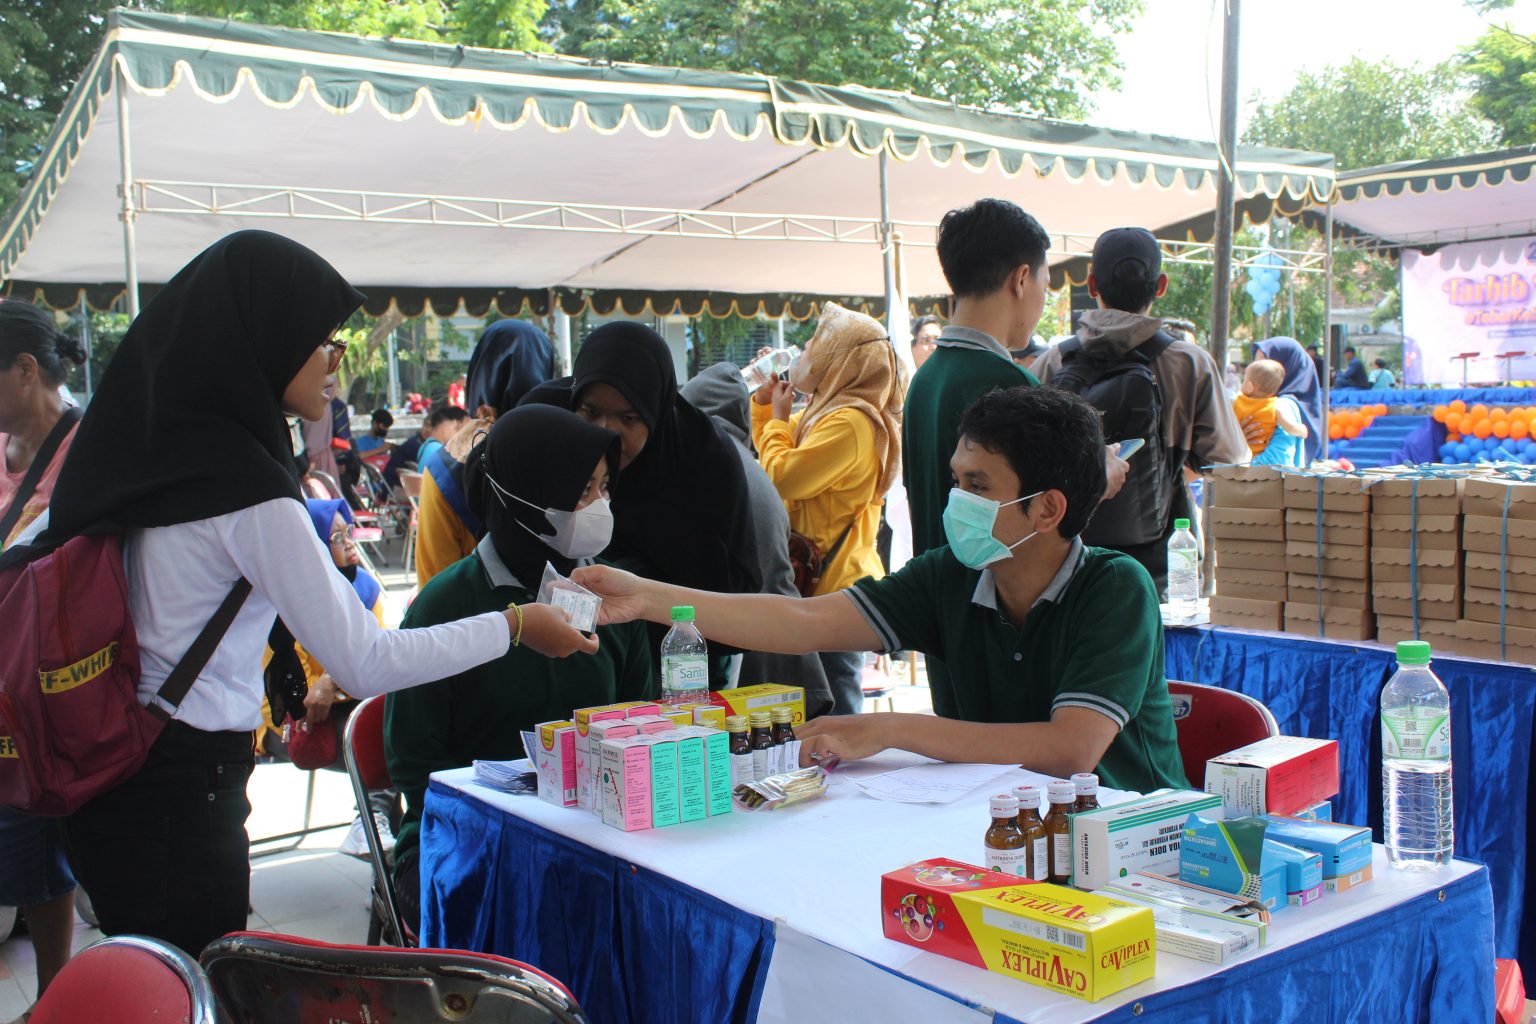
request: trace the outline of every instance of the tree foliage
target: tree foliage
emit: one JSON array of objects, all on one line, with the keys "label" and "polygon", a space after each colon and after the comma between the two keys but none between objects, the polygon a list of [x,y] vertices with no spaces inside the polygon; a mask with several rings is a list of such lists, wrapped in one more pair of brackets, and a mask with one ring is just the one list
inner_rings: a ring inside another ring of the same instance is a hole
[{"label": "tree foliage", "polygon": [[910,92],[965,104],[1034,112],[1054,117],[1080,118],[1090,112],[1092,95],[1119,85],[1115,36],[1125,31],[1142,8],[1142,0],[1040,0],[1025,6],[989,0],[818,0],[814,3],[767,0],[554,0],[544,23],[544,37],[556,51],[601,59],[761,73],[833,84],[849,83]]},{"label": "tree foliage", "polygon": [[1497,125],[1499,145],[1509,147],[1536,144],[1536,38],[1516,32],[1507,26],[1495,26],[1486,31],[1473,45],[1463,52],[1461,66],[1473,90],[1469,105],[1477,113]]}]

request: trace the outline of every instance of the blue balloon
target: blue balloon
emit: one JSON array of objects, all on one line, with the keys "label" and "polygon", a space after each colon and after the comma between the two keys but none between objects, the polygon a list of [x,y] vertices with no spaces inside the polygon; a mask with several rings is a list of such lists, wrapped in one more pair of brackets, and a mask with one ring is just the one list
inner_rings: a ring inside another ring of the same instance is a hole
[{"label": "blue balloon", "polygon": [[1516,451],[1523,453],[1531,447],[1531,439],[1527,437],[1518,439],[1514,441]]},{"label": "blue balloon", "polygon": [[1454,455],[1455,447],[1455,443],[1451,442],[1446,442],[1439,446],[1438,452],[1443,457],[1449,457]]},{"label": "blue balloon", "polygon": [[1455,444],[1455,454],[1458,460],[1464,462],[1470,459],[1472,455],[1472,450],[1469,444],[1464,441]]}]

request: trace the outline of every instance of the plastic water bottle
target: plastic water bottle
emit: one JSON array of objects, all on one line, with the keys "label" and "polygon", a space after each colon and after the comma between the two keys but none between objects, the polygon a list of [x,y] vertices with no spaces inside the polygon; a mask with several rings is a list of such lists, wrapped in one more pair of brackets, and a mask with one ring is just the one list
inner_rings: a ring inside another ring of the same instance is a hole
[{"label": "plastic water bottle", "polygon": [[1403,641],[1396,646],[1398,668],[1381,695],[1381,731],[1383,758],[1384,837],[1390,864],[1396,868],[1425,870],[1443,867],[1451,861],[1454,850],[1450,710],[1447,690],[1430,669],[1431,647],[1424,641]]},{"label": "plastic water bottle", "polygon": [[1180,518],[1174,521],[1175,530],[1167,544],[1167,594],[1170,613],[1175,620],[1192,620],[1196,614],[1201,591],[1200,547],[1190,529],[1190,519]]},{"label": "plastic water bottle", "polygon": [[662,684],[662,702],[668,704],[700,702],[708,700],[708,659],[706,643],[694,624],[695,612],[693,606],[678,606],[671,609],[672,626],[662,641],[660,649]]},{"label": "plastic water bottle", "polygon": [[741,376],[749,391],[754,391],[778,377],[800,354],[799,348],[794,346],[776,349],[765,354],[742,369]]}]

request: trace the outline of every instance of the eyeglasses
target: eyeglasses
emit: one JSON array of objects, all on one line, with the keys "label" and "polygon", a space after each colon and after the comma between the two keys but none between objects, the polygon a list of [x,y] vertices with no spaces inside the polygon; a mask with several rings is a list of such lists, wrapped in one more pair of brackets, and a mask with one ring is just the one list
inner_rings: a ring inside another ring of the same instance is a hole
[{"label": "eyeglasses", "polygon": [[332,531],[330,535],[330,542],[332,545],[348,543],[355,539],[354,527],[346,526]]},{"label": "eyeglasses", "polygon": [[327,373],[334,373],[339,369],[348,344],[347,340],[339,337],[333,337],[322,343],[329,351]]}]

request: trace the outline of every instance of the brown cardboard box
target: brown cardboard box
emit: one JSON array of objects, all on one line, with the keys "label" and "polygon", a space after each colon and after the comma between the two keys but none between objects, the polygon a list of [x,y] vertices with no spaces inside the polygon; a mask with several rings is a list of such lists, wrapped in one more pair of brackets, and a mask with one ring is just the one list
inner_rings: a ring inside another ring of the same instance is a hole
[{"label": "brown cardboard box", "polygon": [[1431,478],[1415,478],[1410,475],[1378,478],[1368,473],[1367,478],[1371,479],[1372,511],[1378,514],[1412,516],[1417,511],[1418,516],[1455,515],[1462,511],[1462,499],[1463,479]]},{"label": "brown cardboard box", "polygon": [[1286,544],[1278,539],[1274,542],[1264,541],[1246,541],[1219,542],[1216,547],[1216,557],[1218,578],[1223,569],[1230,568],[1255,569],[1275,571],[1284,566],[1286,558]]},{"label": "brown cardboard box", "polygon": [[1404,640],[1419,639],[1429,642],[1435,653],[1493,660],[1506,660],[1526,664],[1536,663],[1536,629],[1508,626],[1504,630],[1502,649],[1500,642],[1500,629],[1497,624],[1464,619],[1453,622],[1420,618],[1418,638],[1413,635],[1412,619],[1383,616],[1378,619],[1379,641],[1390,644]]},{"label": "brown cardboard box", "polygon": [[[1462,589],[1453,584],[1431,584],[1420,582],[1418,589],[1418,617],[1453,621],[1462,618]],[[1395,616],[1411,618],[1414,613],[1414,589],[1411,583],[1378,581],[1373,582],[1373,597],[1374,609],[1378,615]]]},{"label": "brown cardboard box", "polygon": [[1210,511],[1210,524],[1212,533],[1218,542],[1229,540],[1279,541],[1284,539],[1285,510],[1281,508],[1263,509],[1214,507]]},{"label": "brown cardboard box", "polygon": [[1382,515],[1377,504],[1373,509],[1371,520],[1371,542],[1374,547],[1395,547],[1407,549],[1413,546],[1416,533],[1418,546],[1446,550],[1457,550],[1460,546],[1461,519],[1454,515],[1421,515],[1416,518],[1409,515]]},{"label": "brown cardboard box", "polygon": [[1464,514],[1502,518],[1507,491],[1509,498],[1508,514],[1511,519],[1536,520],[1536,483],[1527,483],[1498,478],[1473,478],[1466,481],[1463,502]]},{"label": "brown cardboard box", "polygon": [[1379,615],[1377,620],[1378,626],[1378,641],[1392,646],[1399,642],[1418,639],[1429,642],[1435,654],[1464,654],[1474,645],[1462,634],[1460,621],[1420,618],[1417,637],[1414,633],[1414,624],[1412,618]]},{"label": "brown cardboard box", "polygon": [[1357,477],[1290,473],[1283,477],[1284,503],[1287,508],[1318,509],[1320,491],[1324,511],[1349,512],[1369,512],[1371,496],[1365,488],[1365,481]]},{"label": "brown cardboard box", "polygon": [[1409,567],[1413,553],[1409,548],[1373,547],[1370,553],[1371,572],[1374,579],[1395,582],[1412,582],[1416,577],[1419,583],[1440,583],[1459,584],[1461,580],[1461,568],[1462,552],[1421,547],[1417,552],[1417,574]]},{"label": "brown cardboard box", "polygon": [[1375,616],[1367,610],[1336,608],[1324,608],[1322,614],[1322,625],[1320,631],[1318,609],[1314,603],[1288,601],[1285,605],[1285,631],[1296,635],[1348,640],[1367,640],[1374,639],[1376,632]]},{"label": "brown cardboard box", "polygon": [[[1465,553],[1465,581],[1467,586],[1497,591],[1501,588],[1500,557],[1496,554],[1470,551]],[[1536,556],[1511,556],[1504,560],[1502,587],[1508,592],[1527,594],[1536,594]]]},{"label": "brown cardboard box", "polygon": [[[1494,624],[1500,623],[1500,609],[1501,595],[1499,589],[1487,589],[1468,586],[1465,590],[1465,619]],[[1506,590],[1503,595],[1505,625],[1536,630],[1536,595],[1527,594]]]},{"label": "brown cardboard box", "polygon": [[1231,567],[1224,565],[1218,567],[1216,575],[1216,589],[1219,596],[1278,603],[1285,601],[1287,581],[1285,572]]},{"label": "brown cardboard box", "polygon": [[1260,630],[1279,631],[1283,628],[1283,602],[1242,599],[1217,595],[1210,598],[1210,621],[1214,625]]},{"label": "brown cardboard box", "polygon": [[1258,467],[1242,466],[1216,468],[1211,471],[1213,494],[1213,505],[1230,508],[1276,509],[1284,506],[1282,477],[1277,468],[1268,466]]},{"label": "brown cardboard box", "polygon": [[1288,573],[1288,602],[1310,603],[1314,608],[1318,605],[1320,591],[1322,607],[1367,610],[1372,609],[1372,595],[1370,583],[1365,579],[1356,579]]},{"label": "brown cardboard box", "polygon": [[1368,580],[1370,565],[1368,548],[1362,545],[1324,544],[1320,560],[1318,545],[1312,541],[1291,540],[1287,542],[1285,564],[1288,572],[1312,575],[1334,576],[1346,579]]},{"label": "brown cardboard box", "polygon": [[1300,540],[1315,543],[1320,528],[1324,544],[1337,544],[1363,547],[1369,543],[1371,518],[1368,513],[1337,512],[1324,511],[1320,527],[1318,514],[1315,509],[1287,508],[1286,513],[1286,541]]},{"label": "brown cardboard box", "polygon": [[1467,515],[1463,521],[1463,546],[1465,551],[1478,551],[1499,555],[1536,555],[1536,520],[1519,519],[1512,517],[1507,521],[1507,538],[1504,519],[1497,516]]}]

